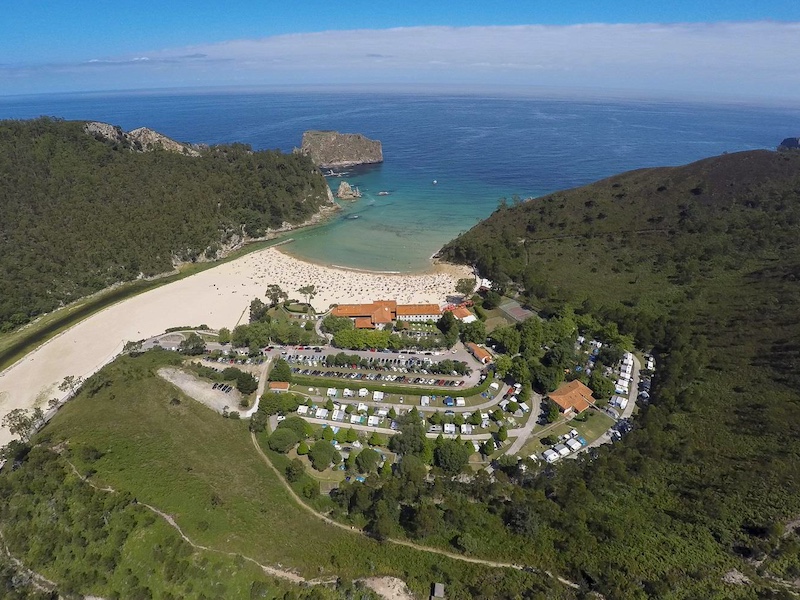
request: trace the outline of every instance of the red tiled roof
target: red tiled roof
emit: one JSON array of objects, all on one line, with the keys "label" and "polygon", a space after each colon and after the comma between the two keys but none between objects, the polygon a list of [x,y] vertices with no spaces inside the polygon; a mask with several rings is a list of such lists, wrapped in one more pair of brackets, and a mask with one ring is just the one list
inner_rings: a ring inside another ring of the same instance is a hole
[{"label": "red tiled roof", "polygon": [[564,411],[572,409],[579,413],[581,413],[594,403],[591,390],[580,381],[576,380],[561,385],[556,391],[549,393],[549,398],[559,406]]},{"label": "red tiled roof", "polygon": [[410,305],[397,305],[396,310],[397,317],[403,316],[426,315],[437,315],[442,314],[438,304],[412,304]]},{"label": "red tiled roof", "polygon": [[493,358],[490,352],[474,343],[470,342],[466,344],[469,350],[476,358],[482,362],[491,361]]},{"label": "red tiled roof", "polygon": [[270,390],[279,390],[288,391],[290,386],[289,382],[269,382],[269,386],[268,386]]},{"label": "red tiled roof", "polygon": [[356,317],[354,320],[356,329],[374,329],[375,327],[370,317]]},{"label": "red tiled roof", "polygon": [[466,307],[461,306],[457,306],[451,311],[454,317],[458,319],[463,319],[473,315]]}]

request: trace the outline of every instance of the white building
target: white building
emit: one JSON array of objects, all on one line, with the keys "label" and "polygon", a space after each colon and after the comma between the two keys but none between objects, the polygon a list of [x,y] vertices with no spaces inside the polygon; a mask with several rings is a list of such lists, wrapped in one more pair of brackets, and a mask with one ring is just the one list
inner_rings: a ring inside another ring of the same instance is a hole
[{"label": "white building", "polygon": [[358,396],[361,398],[365,397],[369,395],[369,390],[365,388],[361,388],[358,392]]},{"label": "white building", "polygon": [[456,397],[456,406],[459,407],[465,407],[466,405],[465,398],[463,397]]},{"label": "white building", "polygon": [[332,398],[337,396],[337,389],[335,388],[328,388],[326,394],[327,392],[327,396]]},{"label": "white building", "polygon": [[451,423],[447,423],[443,425],[443,430],[445,434],[454,435],[456,434],[456,426]]},{"label": "white building", "polygon": [[384,397],[384,393],[380,391],[374,391],[373,394],[373,401],[378,402],[379,402],[383,401]]}]

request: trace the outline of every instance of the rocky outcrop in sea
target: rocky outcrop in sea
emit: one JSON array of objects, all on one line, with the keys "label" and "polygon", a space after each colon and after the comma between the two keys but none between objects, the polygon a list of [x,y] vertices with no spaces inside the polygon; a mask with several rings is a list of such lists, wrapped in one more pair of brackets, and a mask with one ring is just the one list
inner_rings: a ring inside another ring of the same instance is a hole
[{"label": "rocky outcrop in sea", "polygon": [[311,157],[315,164],[322,168],[336,168],[364,164],[370,164],[383,162],[382,146],[380,141],[370,139],[360,134],[344,134],[334,131],[321,131],[312,130],[304,132],[300,152]]}]

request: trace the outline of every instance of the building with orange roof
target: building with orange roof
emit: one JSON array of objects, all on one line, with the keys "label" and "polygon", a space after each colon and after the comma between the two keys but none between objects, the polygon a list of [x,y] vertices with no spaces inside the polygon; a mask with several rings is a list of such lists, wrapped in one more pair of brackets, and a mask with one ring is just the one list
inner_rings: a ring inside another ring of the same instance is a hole
[{"label": "building with orange roof", "polygon": [[276,381],[272,382],[269,382],[268,387],[269,391],[275,393],[281,393],[289,391],[290,385],[288,382],[281,382]]},{"label": "building with orange roof", "polygon": [[423,322],[434,320],[438,320],[441,316],[441,310],[438,304],[413,304],[409,305],[397,305],[396,310],[396,320]]},{"label": "building with orange roof", "polygon": [[383,300],[365,304],[343,304],[335,307],[332,311],[332,316],[352,318],[357,329],[373,329],[387,325],[397,320],[423,322],[431,320],[438,320],[441,315],[441,310],[437,304],[421,304],[399,305],[394,301]]},{"label": "building with orange roof", "polygon": [[461,305],[454,307],[451,311],[454,317],[459,320],[465,323],[470,323],[476,321],[477,317],[464,306]]},{"label": "building with orange roof", "polygon": [[576,414],[579,414],[593,405],[595,401],[592,395],[592,391],[588,387],[578,380],[574,380],[564,384],[547,396],[558,405],[561,412],[566,413],[572,412]]},{"label": "building with orange roof", "polygon": [[469,341],[466,345],[468,351],[480,362],[485,365],[493,362],[493,356],[489,351],[482,347]]}]

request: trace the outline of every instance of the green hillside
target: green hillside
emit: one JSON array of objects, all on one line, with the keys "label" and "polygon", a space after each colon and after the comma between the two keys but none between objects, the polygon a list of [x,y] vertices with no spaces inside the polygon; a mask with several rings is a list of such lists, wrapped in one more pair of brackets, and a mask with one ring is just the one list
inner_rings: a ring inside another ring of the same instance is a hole
[{"label": "green hillside", "polygon": [[8,331],[64,304],[117,282],[172,270],[174,262],[214,258],[225,244],[231,244],[243,236],[257,237],[286,223],[300,224],[316,213],[328,200],[325,180],[307,157],[275,151],[254,152],[242,144],[208,148],[198,158],[163,150],[138,153],[130,142],[109,141],[86,133],[83,122],[68,122],[44,118],[30,121],[0,121],[0,332]]},{"label": "green hillside", "polygon": [[[723,155],[681,167],[640,170],[498,210],[492,216],[446,246],[441,253],[449,260],[476,264],[484,275],[519,294],[533,306],[552,312],[568,303],[578,312],[617,322],[622,332],[635,335],[639,347],[655,349],[659,363],[652,404],[642,412],[635,429],[619,447],[602,449],[596,460],[562,467],[552,479],[534,484],[567,513],[575,535],[560,547],[567,572],[604,592],[608,598],[783,597],[784,593],[723,584],[722,571],[733,566],[754,578],[779,571],[789,580],[800,576],[796,534],[784,526],[800,513],[800,246],[800,153],[763,151]],[[794,554],[785,558],[788,538]],[[581,498],[580,507],[573,507],[575,493]]]}]

